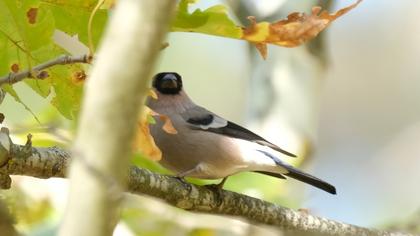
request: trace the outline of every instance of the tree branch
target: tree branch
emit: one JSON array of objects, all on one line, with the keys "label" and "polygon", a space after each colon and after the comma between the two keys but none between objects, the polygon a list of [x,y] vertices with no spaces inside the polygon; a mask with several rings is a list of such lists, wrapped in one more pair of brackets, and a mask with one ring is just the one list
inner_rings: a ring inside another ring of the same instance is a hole
[{"label": "tree branch", "polygon": [[[76,138],[73,149],[74,157],[69,171],[70,187],[68,205],[63,221],[59,231],[59,235],[81,235],[102,236],[111,235],[117,222],[117,211],[126,183],[126,171],[128,167],[132,141],[135,134],[137,119],[143,107],[149,87],[152,71],[162,42],[167,31],[176,1],[170,0],[118,0],[113,11],[94,62],[90,76],[86,83]],[[118,87],[114,82],[118,80]]]},{"label": "tree branch", "polygon": [[30,70],[26,70],[21,72],[15,73],[11,73],[8,75],[0,77],[0,86],[7,83],[9,84],[13,84],[23,80],[23,79],[28,78],[36,78],[41,77],[41,78],[38,79],[42,79],[42,74],[41,75],[42,70],[44,70],[50,67],[57,65],[62,65],[78,63],[89,63],[92,59],[90,56],[86,55],[71,56],[69,55],[63,55],[56,58],[46,62],[38,65],[34,67]]},{"label": "tree branch", "polygon": [[[282,229],[302,231],[324,235],[396,235],[398,234],[377,230],[364,228],[348,224],[342,223],[279,206],[262,200],[225,190],[218,191],[211,188],[185,183],[174,177],[153,173],[148,170],[132,166],[128,172],[128,191],[135,194],[152,196],[163,200],[173,206],[190,211],[241,217],[251,222],[272,225]],[[57,147],[44,148],[25,145],[19,145],[3,141],[8,135],[4,128],[0,134],[0,149],[11,151],[0,153],[0,159],[7,157],[7,161],[0,169],[0,183],[7,183],[0,186],[5,189],[10,187],[10,175],[23,175],[41,178],[64,177],[71,158],[69,152]],[[97,175],[98,178],[106,178],[106,176]],[[406,235],[400,233],[397,235]]]}]

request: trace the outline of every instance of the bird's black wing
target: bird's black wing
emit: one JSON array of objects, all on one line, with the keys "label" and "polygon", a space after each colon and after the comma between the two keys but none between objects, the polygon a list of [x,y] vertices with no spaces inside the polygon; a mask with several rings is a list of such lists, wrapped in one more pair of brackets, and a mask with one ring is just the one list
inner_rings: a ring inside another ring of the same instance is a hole
[{"label": "bird's black wing", "polygon": [[271,148],[279,152],[292,157],[296,157],[297,156],[282,149],[276,145],[268,141],[260,136],[245,128],[232,122],[228,121],[205,109],[199,106],[192,108],[181,114],[186,121],[192,128],[215,133],[235,138],[242,139],[260,144]]},{"label": "bird's black wing", "polygon": [[209,128],[208,131],[228,136],[235,138],[238,138],[254,142],[271,148],[286,155],[293,157],[297,156],[293,154],[282,149],[276,145],[266,140],[260,136],[247,129],[232,122],[228,121],[226,126],[218,128]]}]

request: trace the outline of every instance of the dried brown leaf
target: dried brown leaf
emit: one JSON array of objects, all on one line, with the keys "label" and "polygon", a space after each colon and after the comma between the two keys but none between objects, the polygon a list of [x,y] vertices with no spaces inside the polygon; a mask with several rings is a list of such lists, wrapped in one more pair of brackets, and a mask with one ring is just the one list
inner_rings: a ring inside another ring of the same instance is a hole
[{"label": "dried brown leaf", "polygon": [[358,0],[357,2],[347,7],[341,9],[335,13],[331,14],[317,6],[312,8],[312,11],[310,15],[296,12],[288,15],[287,19],[281,20],[273,23],[265,22],[261,22],[257,23],[255,17],[252,16],[248,17],[251,23],[248,27],[243,29],[243,34],[242,38],[255,44],[264,59],[267,57],[267,51],[266,44],[273,44],[286,47],[296,47],[314,38],[333,21],[357,6],[362,0]]}]

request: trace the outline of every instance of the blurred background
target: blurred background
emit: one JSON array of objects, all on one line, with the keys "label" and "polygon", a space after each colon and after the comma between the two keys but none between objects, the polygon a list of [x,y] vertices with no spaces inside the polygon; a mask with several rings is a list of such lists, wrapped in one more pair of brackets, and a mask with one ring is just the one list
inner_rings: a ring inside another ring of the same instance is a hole
[{"label": "blurred background", "polygon": [[[246,42],[197,34],[181,33],[170,33],[167,40],[170,46],[163,51],[156,71],[176,71],[183,76],[185,88],[194,101],[231,120],[247,127],[282,147],[301,156],[293,164],[316,176],[326,180],[336,186],[338,194],[334,196],[294,180],[285,181],[252,173],[244,173],[231,177],[226,184],[225,188],[296,209],[303,208],[313,214],[362,226],[384,228],[402,228],[406,230],[420,230],[420,190],[417,186],[420,174],[420,71],[418,66],[420,51],[420,26],[417,19],[420,1],[364,1],[356,8],[336,21],[314,41],[297,48],[283,48],[269,45],[268,59],[264,61],[251,45]],[[251,225],[236,219],[190,213],[170,207],[156,200],[127,194],[122,219],[114,235],[279,235],[274,228]],[[67,181],[60,179],[43,180],[15,176],[12,190],[1,191],[0,195],[16,215],[18,228],[29,235],[52,235],[65,208],[67,192]],[[36,145],[68,145],[73,136],[74,124],[65,120],[44,100],[23,84],[16,84],[16,88],[24,102],[36,114],[42,125],[38,124],[27,110],[7,95],[0,108],[6,117],[6,124],[14,133],[14,143],[23,143],[26,132],[32,132]],[[202,0],[194,7],[205,8],[220,3],[229,6],[230,14],[239,24],[247,25],[246,16],[255,15],[258,20],[274,21],[286,17],[291,11],[309,12],[312,5],[321,5],[333,11],[349,5],[355,1],[316,1],[270,0],[216,1]],[[135,163],[163,173],[167,173],[155,163],[136,157]],[[69,50],[76,55],[86,49],[75,43]],[[57,32],[56,37],[59,42],[73,41]]]}]

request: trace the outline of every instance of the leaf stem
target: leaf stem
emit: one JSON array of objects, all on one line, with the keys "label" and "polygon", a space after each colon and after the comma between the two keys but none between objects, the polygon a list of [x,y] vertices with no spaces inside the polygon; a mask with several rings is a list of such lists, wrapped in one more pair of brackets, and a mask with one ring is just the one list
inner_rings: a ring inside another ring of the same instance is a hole
[{"label": "leaf stem", "polygon": [[103,4],[106,1],[104,0],[99,0],[98,2],[92,11],[89,17],[88,26],[88,32],[87,30],[88,35],[89,51],[89,55],[92,56],[93,56],[94,52],[93,38],[92,33],[92,27],[93,19],[95,15],[98,10]]}]

